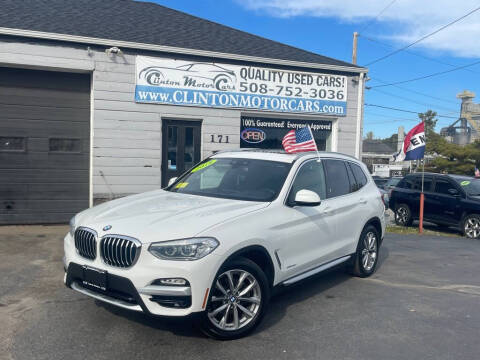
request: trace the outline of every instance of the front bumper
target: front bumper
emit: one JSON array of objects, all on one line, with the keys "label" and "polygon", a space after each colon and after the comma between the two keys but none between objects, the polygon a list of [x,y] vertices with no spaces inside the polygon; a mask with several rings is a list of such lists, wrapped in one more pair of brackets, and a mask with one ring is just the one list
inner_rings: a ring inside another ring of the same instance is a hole
[{"label": "front bumper", "polygon": [[[64,240],[64,248],[65,252],[64,265],[66,272],[64,281],[67,286],[83,294],[125,309],[144,312],[151,315],[166,316],[187,316],[204,310],[209,290],[217,270],[221,264],[220,257],[213,254],[196,261],[167,261],[158,259],[147,251],[148,244],[142,246],[139,258],[131,268],[118,268],[106,264],[99,255],[93,260],[85,259],[77,253],[72,238],[68,233]],[[88,282],[84,282],[84,266],[102,270],[107,272],[107,286],[105,290],[89,286]],[[182,278],[188,281],[187,286],[172,286],[160,285],[154,281],[163,278]]]}]

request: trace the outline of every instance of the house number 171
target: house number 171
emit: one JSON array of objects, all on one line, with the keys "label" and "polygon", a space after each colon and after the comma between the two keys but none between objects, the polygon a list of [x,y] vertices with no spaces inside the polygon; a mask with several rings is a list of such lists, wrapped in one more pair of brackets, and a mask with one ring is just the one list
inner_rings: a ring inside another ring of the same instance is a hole
[{"label": "house number 171", "polygon": [[211,134],[211,143],[229,143],[229,135],[213,134]]}]

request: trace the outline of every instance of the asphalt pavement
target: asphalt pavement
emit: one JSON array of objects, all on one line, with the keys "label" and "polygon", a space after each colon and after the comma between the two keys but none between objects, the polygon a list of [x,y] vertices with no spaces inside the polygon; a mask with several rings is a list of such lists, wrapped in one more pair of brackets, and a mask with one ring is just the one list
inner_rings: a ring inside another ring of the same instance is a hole
[{"label": "asphalt pavement", "polygon": [[376,273],[368,279],[352,278],[340,268],[286,289],[272,299],[268,313],[260,327],[248,338],[225,342],[208,339],[186,320],[156,319],[110,306],[67,289],[63,284],[62,251],[63,234],[69,229],[64,226],[24,226],[20,227],[0,227],[0,359],[169,359],[193,360],[198,359],[375,359],[480,359],[480,242],[459,237],[440,237],[387,234],[380,255],[380,262]]}]

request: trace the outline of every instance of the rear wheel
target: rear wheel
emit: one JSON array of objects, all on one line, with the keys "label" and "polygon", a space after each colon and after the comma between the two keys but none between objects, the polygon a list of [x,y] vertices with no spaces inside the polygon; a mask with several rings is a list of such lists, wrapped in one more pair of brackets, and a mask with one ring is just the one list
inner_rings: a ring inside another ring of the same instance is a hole
[{"label": "rear wheel", "polygon": [[379,234],[376,228],[372,225],[369,225],[364,228],[360,237],[359,242],[355,256],[353,264],[352,273],[357,276],[362,277],[367,277],[374,273],[377,265],[378,260],[379,242]]},{"label": "rear wheel", "polygon": [[468,238],[476,239],[480,238],[480,216],[475,214],[470,214],[465,217],[463,224],[463,231],[464,235]]},{"label": "rear wheel", "polygon": [[408,205],[404,204],[400,204],[396,206],[395,213],[395,223],[398,225],[403,226],[407,226],[411,225],[412,221],[413,221],[411,213],[411,211]]},{"label": "rear wheel", "polygon": [[218,339],[227,340],[239,338],[244,336],[251,332],[260,322],[265,312],[270,295],[270,290],[267,278],[263,271],[257,264],[246,258],[238,258],[224,265],[218,273],[212,285],[206,309],[201,318],[201,328],[207,335]]}]

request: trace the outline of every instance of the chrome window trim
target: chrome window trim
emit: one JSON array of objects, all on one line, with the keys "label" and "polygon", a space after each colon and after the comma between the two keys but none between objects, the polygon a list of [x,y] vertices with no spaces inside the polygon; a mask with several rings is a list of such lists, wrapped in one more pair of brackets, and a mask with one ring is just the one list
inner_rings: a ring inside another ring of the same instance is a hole
[{"label": "chrome window trim", "polygon": [[[370,177],[366,175],[364,170],[361,165],[361,163],[352,159],[345,159],[341,157],[331,157],[333,156],[326,157],[316,156],[305,159],[303,162],[302,161],[295,171],[294,176],[288,187],[286,194],[283,201],[283,205],[289,207],[287,204],[287,200],[291,190],[293,183],[295,180],[301,167],[305,164],[310,161],[318,161],[322,162],[325,160],[336,160],[353,163],[357,165],[361,168],[365,175],[367,179],[367,183],[363,187],[356,191],[341,195],[329,198],[321,199],[321,202],[328,201],[330,200],[353,195],[366,188],[366,185],[372,181]],[[324,167],[325,183],[326,185],[326,171]],[[313,156],[311,153],[307,155]]]}]

